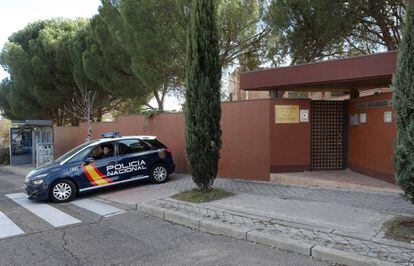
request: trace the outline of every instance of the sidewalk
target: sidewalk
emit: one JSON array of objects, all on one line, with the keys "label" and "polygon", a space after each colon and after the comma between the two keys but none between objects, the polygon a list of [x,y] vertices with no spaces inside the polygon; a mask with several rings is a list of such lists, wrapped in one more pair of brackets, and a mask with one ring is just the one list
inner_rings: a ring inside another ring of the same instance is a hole
[{"label": "sidewalk", "polygon": [[414,244],[406,243],[385,239],[383,229],[384,222],[396,216],[414,216],[414,205],[404,200],[399,193],[364,192],[353,190],[296,186],[289,186],[271,183],[224,179],[216,179],[215,186],[234,192],[235,196],[207,203],[197,204],[178,201],[169,197],[179,191],[195,187],[189,175],[173,175],[168,183],[153,185],[145,183],[113,191],[100,193],[99,197],[109,200],[134,206],[145,213],[198,230],[224,235],[279,248],[340,264],[351,265],[414,265]]},{"label": "sidewalk", "polygon": [[214,204],[197,204],[181,202],[170,198],[165,198],[137,205],[138,209],[150,215],[156,216],[168,221],[183,225],[191,228],[215,234],[219,234],[279,248],[340,264],[351,265],[414,265],[414,245],[385,239],[379,236],[359,235],[334,229],[330,227],[310,225],[305,223],[287,221],[271,216],[265,216],[250,212],[243,212],[238,210],[222,208]]}]

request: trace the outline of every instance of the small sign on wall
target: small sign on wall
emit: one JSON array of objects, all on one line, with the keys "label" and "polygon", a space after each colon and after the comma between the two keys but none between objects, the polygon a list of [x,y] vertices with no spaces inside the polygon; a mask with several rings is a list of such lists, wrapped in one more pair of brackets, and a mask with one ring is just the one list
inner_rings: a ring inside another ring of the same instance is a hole
[{"label": "small sign on wall", "polygon": [[275,122],[276,124],[289,123],[299,123],[299,105],[275,105]]},{"label": "small sign on wall", "polygon": [[355,108],[360,110],[363,109],[374,109],[390,107],[392,106],[392,101],[390,100],[377,100],[379,101],[374,101],[359,103],[355,105]]},{"label": "small sign on wall", "polygon": [[309,122],[309,110],[307,109],[304,109],[300,110],[300,122]]}]

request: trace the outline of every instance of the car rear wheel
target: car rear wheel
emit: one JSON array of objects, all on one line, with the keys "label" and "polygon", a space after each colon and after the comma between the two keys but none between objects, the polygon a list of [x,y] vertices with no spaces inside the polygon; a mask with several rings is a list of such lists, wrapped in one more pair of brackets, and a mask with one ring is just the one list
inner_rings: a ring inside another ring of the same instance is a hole
[{"label": "car rear wheel", "polygon": [[54,202],[60,203],[64,202],[68,202],[72,200],[75,197],[76,193],[76,188],[73,182],[69,180],[61,180],[57,182],[51,187],[50,194],[50,199]]},{"label": "car rear wheel", "polygon": [[168,178],[168,172],[165,166],[161,164],[158,164],[152,168],[150,174],[150,178],[153,183],[161,183],[165,182]]}]

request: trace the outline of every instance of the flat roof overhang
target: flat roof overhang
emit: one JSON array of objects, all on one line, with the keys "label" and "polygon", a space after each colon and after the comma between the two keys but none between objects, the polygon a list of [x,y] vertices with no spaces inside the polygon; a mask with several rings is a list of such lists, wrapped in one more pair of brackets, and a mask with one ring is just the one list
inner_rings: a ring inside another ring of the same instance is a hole
[{"label": "flat roof overhang", "polygon": [[361,90],[374,88],[387,87],[391,84],[392,76],[395,73],[397,64],[397,51],[391,51],[389,52],[335,60],[324,61],[313,63],[268,69],[241,73],[240,78],[240,86],[241,90],[260,91],[271,90],[294,91],[345,91],[353,89],[359,89]]},{"label": "flat roof overhang", "polygon": [[29,126],[42,126],[51,127],[52,125],[52,121],[50,120],[11,120],[12,125]]}]

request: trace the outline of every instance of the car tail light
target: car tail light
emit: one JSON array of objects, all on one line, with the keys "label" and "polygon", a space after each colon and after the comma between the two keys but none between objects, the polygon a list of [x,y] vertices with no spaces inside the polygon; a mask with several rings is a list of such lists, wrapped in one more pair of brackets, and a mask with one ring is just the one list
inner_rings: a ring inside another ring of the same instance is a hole
[{"label": "car tail light", "polygon": [[171,153],[171,148],[170,150],[167,146],[166,148],[164,148],[165,153]]}]

